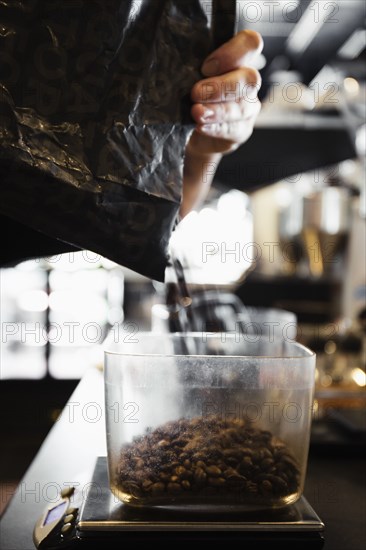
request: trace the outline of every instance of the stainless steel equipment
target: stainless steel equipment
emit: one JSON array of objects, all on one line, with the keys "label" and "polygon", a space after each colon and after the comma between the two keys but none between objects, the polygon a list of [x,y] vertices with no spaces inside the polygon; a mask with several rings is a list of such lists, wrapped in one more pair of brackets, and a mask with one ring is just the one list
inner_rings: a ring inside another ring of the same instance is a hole
[{"label": "stainless steel equipment", "polygon": [[340,255],[345,251],[350,224],[350,193],[348,189],[340,187],[327,187],[304,198],[303,207],[303,220],[301,238],[309,264],[310,273],[314,276],[321,276],[339,270],[340,260]]},{"label": "stainless steel equipment", "polygon": [[344,254],[348,240],[351,218],[351,193],[346,187],[325,187],[304,196],[299,195],[295,196],[293,201],[279,213],[279,227],[281,247],[283,251],[283,256],[289,260],[290,272],[302,275],[307,274],[315,278],[340,274]]}]

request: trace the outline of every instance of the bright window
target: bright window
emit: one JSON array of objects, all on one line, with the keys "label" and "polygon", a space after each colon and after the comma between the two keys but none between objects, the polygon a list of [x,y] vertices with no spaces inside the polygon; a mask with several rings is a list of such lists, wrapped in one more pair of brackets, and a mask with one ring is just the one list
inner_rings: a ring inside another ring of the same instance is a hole
[{"label": "bright window", "polygon": [[102,362],[103,358],[101,345],[110,327],[123,321],[124,278],[122,268],[115,264],[89,251],[64,254],[45,259],[39,259],[23,262],[14,267],[0,269],[1,298],[1,379],[37,379],[45,377],[76,379],[80,378],[88,367]]}]

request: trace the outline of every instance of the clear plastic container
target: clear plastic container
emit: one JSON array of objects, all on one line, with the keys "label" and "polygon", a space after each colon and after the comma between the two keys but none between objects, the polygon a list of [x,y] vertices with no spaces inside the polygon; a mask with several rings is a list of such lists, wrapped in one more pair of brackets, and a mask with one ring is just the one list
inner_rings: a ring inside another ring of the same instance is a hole
[{"label": "clear plastic container", "polygon": [[267,339],[247,340],[245,335],[224,333],[158,334],[153,333],[117,334],[114,330],[107,339],[105,346],[105,379],[108,459],[110,486],[113,493],[122,501],[132,506],[147,507],[163,506],[177,510],[231,511],[279,508],[295,502],[302,494],[306,471],[312,414],[315,362],[315,354],[300,344],[283,340],[271,342]]}]

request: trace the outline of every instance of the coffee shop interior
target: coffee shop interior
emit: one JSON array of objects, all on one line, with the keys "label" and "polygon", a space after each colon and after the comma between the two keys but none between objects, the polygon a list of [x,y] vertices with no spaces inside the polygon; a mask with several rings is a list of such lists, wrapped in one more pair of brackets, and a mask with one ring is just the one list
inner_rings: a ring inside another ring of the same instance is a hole
[{"label": "coffee shop interior", "polygon": [[[250,341],[265,333],[267,338],[299,342],[316,353],[316,362],[308,466],[304,494],[324,523],[324,549],[364,548],[366,497],[362,463],[366,441],[366,303],[365,299],[366,261],[366,16],[364,0],[307,0],[247,1],[237,1],[238,29],[252,28],[261,34],[265,45],[257,63],[263,82],[260,97],[262,108],[251,139],[221,161],[205,203],[186,217],[172,234],[172,245],[180,252],[196,329],[212,333],[244,331]],[[2,443],[0,483],[2,526],[6,548],[22,548],[20,541],[9,545],[21,507],[20,489],[29,469],[37,468],[59,426],[67,403],[77,417],[80,401],[76,393],[92,373],[103,372],[103,347],[107,334],[120,329],[131,338],[144,331],[180,331],[176,313],[167,304],[167,285],[144,276],[90,250],[72,250],[61,253],[18,255],[1,267],[1,327]],[[103,405],[90,392],[86,435],[92,439],[104,429]],[[74,436],[63,431],[57,448],[60,461],[73,459]],[[29,520],[29,527],[39,515],[42,507],[38,501],[37,514]],[[176,274],[167,272],[168,287]]]}]

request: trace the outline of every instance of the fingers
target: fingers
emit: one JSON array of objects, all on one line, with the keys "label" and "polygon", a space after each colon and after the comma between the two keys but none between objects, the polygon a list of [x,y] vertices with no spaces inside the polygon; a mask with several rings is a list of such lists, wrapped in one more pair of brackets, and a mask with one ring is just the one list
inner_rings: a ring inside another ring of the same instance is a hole
[{"label": "fingers", "polygon": [[207,77],[221,75],[247,65],[263,50],[263,41],[260,35],[256,31],[246,30],[238,33],[229,41],[224,44],[219,48],[210,54],[203,64],[202,69],[202,74]]},{"label": "fingers", "polygon": [[198,125],[202,125],[216,123],[228,123],[240,120],[247,120],[258,115],[261,107],[259,101],[256,97],[255,100],[250,102],[243,100],[236,102],[208,103],[204,104],[198,103],[192,106],[191,113],[193,118]]},{"label": "fingers", "polygon": [[226,140],[230,142],[239,144],[247,140],[250,136],[252,134],[256,115],[254,115],[247,119],[241,119],[229,122],[215,122],[197,126],[196,130],[200,134],[211,137]]},{"label": "fingers", "polygon": [[261,85],[261,77],[259,73],[256,69],[249,67],[244,67],[210,79],[204,79],[196,83],[193,87],[191,93],[191,98],[194,103],[209,103],[231,101],[251,100],[255,101],[259,89]]}]

